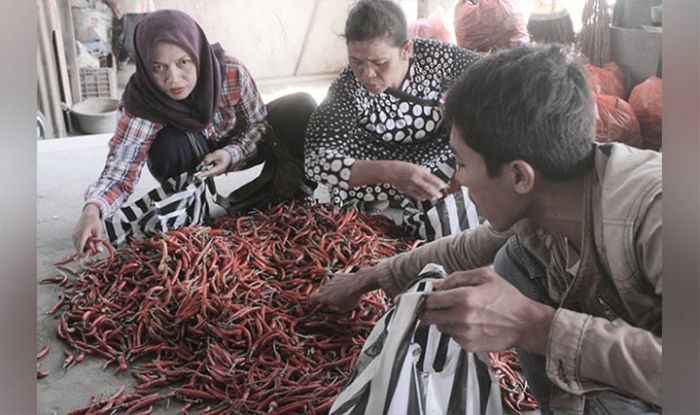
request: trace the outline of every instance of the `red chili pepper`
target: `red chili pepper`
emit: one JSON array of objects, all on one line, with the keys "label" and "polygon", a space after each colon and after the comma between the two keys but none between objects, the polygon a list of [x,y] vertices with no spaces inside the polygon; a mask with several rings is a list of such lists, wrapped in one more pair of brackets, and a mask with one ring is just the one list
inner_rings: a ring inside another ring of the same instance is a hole
[{"label": "red chili pepper", "polygon": [[283,415],[288,414],[306,407],[307,403],[308,402],[301,401],[297,402],[293,402],[283,406],[276,409],[275,409],[274,413],[277,415]]},{"label": "red chili pepper", "polygon": [[129,409],[126,412],[127,415],[132,414],[137,410],[143,408],[151,406],[151,405],[160,401],[167,398],[159,393],[154,393],[143,397],[135,401],[129,403],[125,406]]},{"label": "red chili pepper", "polygon": [[125,359],[124,355],[119,355],[117,358],[117,360],[119,367],[118,366],[117,372],[124,371],[128,370],[128,366]]},{"label": "red chili pepper", "polygon": [[46,356],[50,350],[50,345],[47,344],[47,345],[42,348],[37,354],[37,360],[39,360]]}]

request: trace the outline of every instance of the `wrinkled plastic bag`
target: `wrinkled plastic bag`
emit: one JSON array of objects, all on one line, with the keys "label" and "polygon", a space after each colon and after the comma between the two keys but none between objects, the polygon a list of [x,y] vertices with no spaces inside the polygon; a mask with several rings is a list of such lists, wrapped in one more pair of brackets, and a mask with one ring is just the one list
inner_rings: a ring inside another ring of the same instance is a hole
[{"label": "wrinkled plastic bag", "polygon": [[623,99],[625,98],[624,79],[624,75],[621,69],[616,63],[611,61],[607,63],[601,68],[589,63],[585,65],[588,81],[593,93],[601,95],[612,95]]},{"label": "wrinkled plastic bag", "polygon": [[433,173],[445,183],[449,183],[448,188],[444,190],[444,196],[435,201],[423,201],[419,203],[421,214],[419,219],[421,223],[418,230],[419,237],[424,240],[431,241],[447,236],[458,234],[465,230],[476,228],[481,222],[475,204],[470,200],[468,187],[462,187],[455,179],[456,169],[451,163],[443,163]]},{"label": "wrinkled plastic bag", "polygon": [[479,51],[488,51],[493,49],[508,48],[518,43],[529,43],[529,36],[522,16],[514,10],[511,0],[481,0],[474,4],[468,0],[459,0],[454,9],[454,22],[457,45],[463,48]]},{"label": "wrinkled plastic bag", "polygon": [[111,45],[113,24],[113,15],[111,10],[107,5],[100,1],[91,4],[91,2],[73,0],[71,10],[74,25],[76,40],[84,43],[92,41],[101,41],[108,45]]},{"label": "wrinkled plastic bag", "polygon": [[644,148],[656,150],[660,150],[662,143],[662,80],[656,76],[652,76],[643,82],[634,87],[630,93],[629,104],[633,109],[638,119],[640,126]]},{"label": "wrinkled plastic bag", "polygon": [[359,414],[364,415],[390,414],[433,415],[464,415],[473,414],[494,415],[503,414],[500,390],[486,353],[473,353],[464,351],[459,344],[447,335],[441,333],[435,325],[426,326],[419,323],[428,293],[432,291],[432,280],[446,277],[445,269],[435,264],[428,264],[419,275],[419,280],[403,294],[399,296],[396,307],[390,309],[374,326],[363,347],[354,369],[353,377],[333,403],[329,415]]},{"label": "wrinkled plastic bag", "polygon": [[107,236],[111,244],[118,247],[127,242],[130,238],[141,239],[184,226],[193,226],[201,223],[210,217],[208,194],[216,194],[213,178],[201,179],[185,171],[179,176],[168,179],[160,187],[153,189],[137,200],[121,208],[112,216],[104,219],[104,225]]},{"label": "wrinkled plastic bag", "polygon": [[596,109],[596,140],[604,142],[616,141],[638,148],[643,147],[639,123],[632,107],[625,101],[619,97],[608,95],[595,95]]},{"label": "wrinkled plastic bag", "polygon": [[78,51],[78,64],[79,68],[94,68],[92,69],[100,68],[99,56],[91,53],[89,49],[79,42],[76,42]]},{"label": "wrinkled plastic bag", "polygon": [[408,31],[411,37],[416,38],[423,38],[432,39],[448,43],[452,41],[452,36],[450,31],[447,27],[442,19],[438,16],[431,16],[431,17],[419,19],[409,24]]},{"label": "wrinkled plastic bag", "polygon": [[605,69],[613,75],[619,83],[624,86],[625,82],[625,78],[624,73],[621,67],[614,61],[611,61],[606,63],[603,67]]}]

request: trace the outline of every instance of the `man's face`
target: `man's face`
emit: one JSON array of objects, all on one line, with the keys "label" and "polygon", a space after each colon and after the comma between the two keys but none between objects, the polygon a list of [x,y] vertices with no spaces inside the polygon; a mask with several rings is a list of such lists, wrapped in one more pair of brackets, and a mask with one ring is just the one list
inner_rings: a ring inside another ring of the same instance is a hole
[{"label": "man's face", "polygon": [[459,184],[468,187],[470,198],[477,208],[478,213],[487,219],[496,231],[504,231],[508,229],[516,222],[522,218],[522,212],[518,196],[513,187],[510,174],[502,171],[495,177],[489,176],[484,158],[468,146],[456,128],[452,127],[450,137],[450,145],[455,153],[457,161],[456,179]]},{"label": "man's face", "polygon": [[347,41],[347,47],[349,63],[353,72],[362,85],[373,94],[380,94],[390,87],[399,88],[407,73],[409,60],[413,46],[408,42],[402,47],[392,46],[387,38],[382,37],[364,41]]}]

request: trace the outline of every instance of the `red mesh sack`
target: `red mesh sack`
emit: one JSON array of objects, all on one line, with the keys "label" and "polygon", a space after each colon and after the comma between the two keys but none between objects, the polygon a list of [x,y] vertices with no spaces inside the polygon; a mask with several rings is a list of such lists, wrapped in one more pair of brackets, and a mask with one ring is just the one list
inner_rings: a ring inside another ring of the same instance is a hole
[{"label": "red mesh sack", "polygon": [[595,95],[596,109],[596,140],[604,142],[608,142],[612,141],[621,142],[638,148],[642,148],[642,142],[639,123],[632,107],[625,101],[619,97],[607,95]]},{"label": "red mesh sack", "polygon": [[408,25],[408,31],[411,37],[432,39],[444,42],[451,42],[451,34],[444,22],[439,17],[432,17],[419,19]]},{"label": "red mesh sack", "polygon": [[459,0],[455,7],[454,21],[457,46],[482,52],[500,48],[508,48],[519,42],[528,43],[529,38],[522,16],[514,10],[510,0],[480,0],[476,5],[467,0]]},{"label": "red mesh sack", "polygon": [[637,117],[640,125],[644,148],[656,150],[660,150],[662,143],[662,80],[656,76],[652,76],[645,81],[639,84],[633,88],[630,94],[629,102]]},{"label": "red mesh sack", "polygon": [[625,99],[624,80],[624,76],[618,65],[610,62],[605,67],[601,68],[589,63],[585,65],[585,67],[589,84],[593,93],[603,95],[610,95]]}]

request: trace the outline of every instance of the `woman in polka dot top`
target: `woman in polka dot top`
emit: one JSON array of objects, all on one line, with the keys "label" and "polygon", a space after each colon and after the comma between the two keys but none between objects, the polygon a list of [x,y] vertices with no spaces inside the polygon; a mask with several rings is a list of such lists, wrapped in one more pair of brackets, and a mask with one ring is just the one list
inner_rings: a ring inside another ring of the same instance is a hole
[{"label": "woman in polka dot top", "polygon": [[442,124],[440,102],[449,84],[471,64],[480,58],[479,54],[449,44],[427,39],[409,39],[405,16],[399,6],[388,0],[360,0],[350,12],[345,27],[349,64],[332,84],[326,98],[312,116],[306,131],[305,156],[305,171],[310,179],[328,187],[333,205],[353,204],[363,207],[389,206],[404,208],[417,202],[439,198],[446,183],[435,175],[439,166],[446,163],[454,167],[454,156],[448,144],[450,131]]}]

